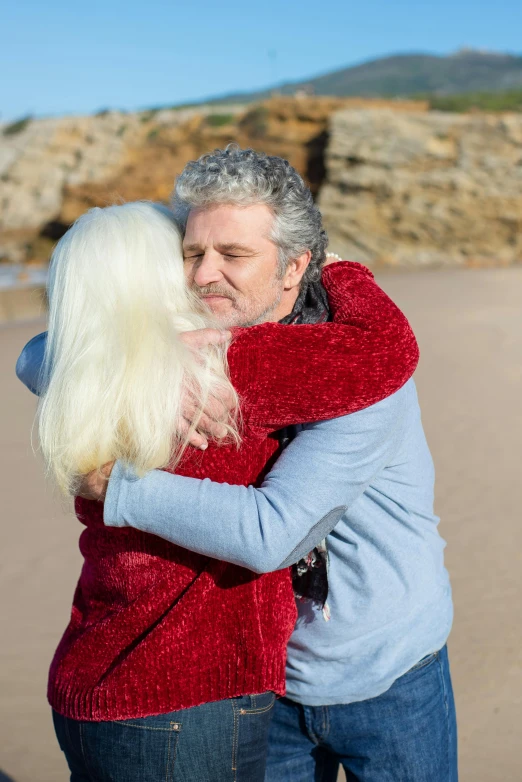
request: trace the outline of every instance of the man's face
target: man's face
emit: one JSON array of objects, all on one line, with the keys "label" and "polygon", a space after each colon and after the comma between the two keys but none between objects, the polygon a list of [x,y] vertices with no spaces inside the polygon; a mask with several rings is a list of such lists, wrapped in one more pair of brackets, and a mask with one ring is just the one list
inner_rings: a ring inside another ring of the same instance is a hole
[{"label": "man's face", "polygon": [[270,237],[274,215],[264,203],[244,207],[229,205],[223,205],[194,209],[189,214],[183,246],[186,277],[189,285],[203,300],[224,327],[246,326],[267,321],[278,320],[286,313],[279,314],[281,300],[285,292],[285,279],[278,279],[278,249]]}]

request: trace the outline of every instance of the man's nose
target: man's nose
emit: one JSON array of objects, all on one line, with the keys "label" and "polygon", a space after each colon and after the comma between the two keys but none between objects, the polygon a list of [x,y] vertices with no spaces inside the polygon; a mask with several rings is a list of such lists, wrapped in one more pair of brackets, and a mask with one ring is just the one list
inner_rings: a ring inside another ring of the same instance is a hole
[{"label": "man's nose", "polygon": [[218,254],[210,253],[206,253],[203,257],[196,262],[193,274],[193,280],[196,285],[200,287],[213,283],[220,282],[223,278],[223,274],[221,268],[221,259]]}]

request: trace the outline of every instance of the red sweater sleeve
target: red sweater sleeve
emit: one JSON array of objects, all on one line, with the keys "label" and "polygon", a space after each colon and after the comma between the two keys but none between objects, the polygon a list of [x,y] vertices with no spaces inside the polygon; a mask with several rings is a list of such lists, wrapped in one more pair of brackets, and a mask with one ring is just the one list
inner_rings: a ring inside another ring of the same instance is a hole
[{"label": "red sweater sleeve", "polygon": [[333,322],[313,325],[287,325],[267,323],[234,331],[234,340],[228,352],[231,379],[241,398],[244,420],[248,425],[273,431],[288,425],[329,419],[355,412],[378,402],[397,391],[412,375],[418,363],[419,354],[416,339],[406,317],[376,283],[372,273],[362,265],[343,261],[326,266],[322,279],[327,292],[333,316]]}]

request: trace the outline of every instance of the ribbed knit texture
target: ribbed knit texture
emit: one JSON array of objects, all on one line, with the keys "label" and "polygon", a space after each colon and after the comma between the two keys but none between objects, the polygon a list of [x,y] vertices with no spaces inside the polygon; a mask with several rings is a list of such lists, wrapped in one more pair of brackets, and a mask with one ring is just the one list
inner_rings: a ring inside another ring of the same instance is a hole
[{"label": "ribbed knit texture", "polygon": [[[104,527],[102,504],[77,498],[75,502],[77,517],[86,527],[79,540],[84,563],[73,601],[71,620],[56,651],[50,670],[48,697],[53,709],[70,718],[91,721],[128,719],[163,713],[212,701],[270,690],[284,695],[286,647],[297,617],[289,570],[257,576],[244,568],[198,555],[139,530]],[[372,405],[398,390],[412,376],[418,361],[418,346],[406,319],[376,284],[370,272],[361,265],[344,262],[328,266],[322,274],[335,322],[321,325],[296,325],[266,324],[236,331],[229,353],[230,376],[242,400],[244,427],[241,447],[210,445],[206,452],[189,450],[175,471],[180,474],[238,485],[259,484],[277,454],[279,444],[273,433],[284,426],[338,417]]]}]

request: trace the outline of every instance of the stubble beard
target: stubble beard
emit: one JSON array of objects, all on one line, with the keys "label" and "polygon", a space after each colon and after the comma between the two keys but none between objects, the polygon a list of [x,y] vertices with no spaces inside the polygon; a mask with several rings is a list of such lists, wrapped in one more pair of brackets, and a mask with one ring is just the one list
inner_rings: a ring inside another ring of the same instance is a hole
[{"label": "stubble beard", "polygon": [[274,297],[267,302],[266,297],[252,297],[248,299],[238,296],[229,289],[219,285],[199,286],[193,285],[192,290],[200,298],[206,295],[217,295],[225,297],[232,301],[233,307],[232,311],[224,315],[213,313],[215,317],[224,328],[254,326],[270,320],[270,315],[280,304],[283,293],[283,287],[280,280],[276,278],[273,285],[270,289],[274,291]]}]

